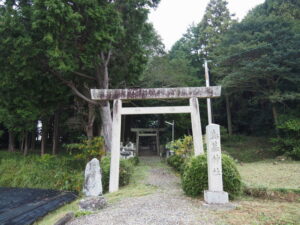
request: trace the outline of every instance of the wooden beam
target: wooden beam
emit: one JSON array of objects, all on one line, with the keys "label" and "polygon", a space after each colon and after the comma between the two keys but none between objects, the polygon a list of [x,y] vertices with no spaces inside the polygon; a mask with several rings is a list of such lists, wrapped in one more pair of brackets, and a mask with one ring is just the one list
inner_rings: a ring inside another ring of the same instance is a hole
[{"label": "wooden beam", "polygon": [[104,100],[125,99],[136,100],[141,99],[139,100],[148,99],[175,99],[190,98],[194,97],[199,98],[210,98],[219,97],[221,94],[221,86],[213,86],[209,87],[193,87],[171,88],[156,88],[134,89],[91,89],[91,98],[94,100]]},{"label": "wooden beam", "polygon": [[172,107],[125,107],[121,109],[121,114],[124,115],[147,114],[167,114],[186,113],[191,113],[191,109],[190,106],[174,106]]},{"label": "wooden beam", "polygon": [[155,133],[153,134],[139,134],[139,137],[144,137],[157,136],[157,134]]},{"label": "wooden beam", "polygon": [[151,132],[162,131],[166,130],[166,128],[131,128],[130,130],[133,132]]}]

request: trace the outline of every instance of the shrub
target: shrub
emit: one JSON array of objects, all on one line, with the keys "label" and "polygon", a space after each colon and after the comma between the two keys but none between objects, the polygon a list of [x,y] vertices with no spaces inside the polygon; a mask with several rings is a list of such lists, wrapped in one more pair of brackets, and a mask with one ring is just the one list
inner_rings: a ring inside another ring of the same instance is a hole
[{"label": "shrub", "polygon": [[184,158],[180,156],[175,154],[175,155],[170,156],[167,160],[167,163],[177,171],[180,172],[182,171],[182,169],[184,162],[185,159]]},{"label": "shrub", "polygon": [[[78,159],[73,156],[55,156],[46,154],[42,156],[33,155],[29,155],[25,157],[21,154],[17,153],[0,152],[0,169],[1,173],[0,180],[0,186],[7,187],[23,187],[32,188],[51,189],[72,191],[81,192],[83,187],[84,179],[85,160]],[[120,187],[128,184],[133,171],[133,164],[137,162],[138,158],[133,160],[120,160]],[[100,164],[102,172],[103,191],[107,191],[109,183],[110,163],[110,157],[103,157]]]},{"label": "shrub", "polygon": [[78,164],[75,169],[71,163],[70,165],[70,159],[66,159],[65,157],[53,156],[47,154],[41,157],[33,155],[28,156],[24,157],[20,154],[16,153],[4,154],[1,153],[0,164],[0,169],[1,173],[0,180],[0,186],[13,187],[20,187],[35,188],[50,189],[74,191],[79,192],[82,190],[83,180],[83,172],[84,164]]},{"label": "shrub", "polygon": [[288,119],[282,119],[277,127],[279,133],[279,137],[271,139],[272,143],[276,144],[273,148],[274,152],[275,151],[279,154],[283,154],[292,157],[293,159],[300,160],[300,118],[292,118]]},{"label": "shrub", "polygon": [[193,140],[192,136],[184,136],[184,138],[178,139],[173,142],[169,142],[166,147],[168,149],[175,152],[176,155],[179,155],[185,158],[186,157],[188,157],[194,154],[193,145]]},{"label": "shrub", "polygon": [[[182,177],[182,185],[184,192],[188,195],[193,197],[198,196],[203,193],[204,190],[208,190],[208,183],[207,160],[207,155],[201,155],[196,157],[193,157],[186,161],[183,172]],[[223,181],[224,191],[228,192],[231,198],[241,193],[241,178],[234,161],[232,158],[224,154],[223,153],[222,157]]]},{"label": "shrub", "polygon": [[169,142],[166,147],[170,150],[174,151],[175,155],[170,156],[167,160],[167,163],[177,171],[180,172],[182,172],[183,168],[182,169],[185,159],[190,157],[194,154],[193,145],[193,140],[192,136],[184,136],[184,138],[178,139],[173,142]]},{"label": "shrub", "polygon": [[[133,171],[134,163],[133,165],[132,160],[122,159],[120,161],[119,185],[122,186],[123,186],[128,184],[132,175]],[[100,164],[102,175],[102,180],[103,190],[104,192],[108,191],[109,187],[110,169],[110,157],[103,157]]]},{"label": "shrub", "polygon": [[76,159],[88,161],[92,159],[93,158],[98,158],[99,160],[105,155],[105,151],[104,138],[102,137],[95,137],[89,140],[87,139],[83,139],[81,143],[77,143],[69,144],[65,145],[66,149],[69,151],[70,155],[74,155]]},{"label": "shrub", "polygon": [[136,157],[132,157],[127,160],[129,161],[135,166],[139,164],[139,158],[135,156]]}]

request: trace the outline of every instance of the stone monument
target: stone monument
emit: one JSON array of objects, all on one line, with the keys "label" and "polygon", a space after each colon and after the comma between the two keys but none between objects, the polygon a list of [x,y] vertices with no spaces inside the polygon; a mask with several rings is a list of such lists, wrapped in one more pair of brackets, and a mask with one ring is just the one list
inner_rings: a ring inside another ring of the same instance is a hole
[{"label": "stone monument", "polygon": [[221,149],[220,136],[220,126],[216,124],[209,124],[206,128],[207,157],[208,167],[208,182],[209,190],[204,191],[204,200],[209,204],[224,204],[229,202],[228,193],[223,191],[222,167]]},{"label": "stone monument", "polygon": [[87,163],[85,171],[85,180],[83,192],[86,196],[97,196],[102,195],[102,184],[100,166],[99,160],[95,158],[94,158],[89,162]]},{"label": "stone monument", "polygon": [[87,163],[85,171],[85,180],[84,184],[83,193],[85,194],[86,198],[80,201],[79,204],[80,208],[84,210],[91,210],[93,211],[104,208],[106,205],[106,201],[102,195],[103,190],[102,185],[102,179],[99,160],[95,158],[94,158],[89,162]]}]

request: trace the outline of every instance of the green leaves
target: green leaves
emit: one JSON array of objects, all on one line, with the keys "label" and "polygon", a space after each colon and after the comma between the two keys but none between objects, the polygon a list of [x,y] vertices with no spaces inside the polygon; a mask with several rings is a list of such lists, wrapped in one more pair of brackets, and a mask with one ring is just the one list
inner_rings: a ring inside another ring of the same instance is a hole
[{"label": "green leaves", "polygon": [[285,115],[287,116],[280,117],[279,123],[277,126],[277,130],[278,128],[280,137],[279,135],[277,138],[272,138],[271,140],[275,145],[273,148],[273,150],[280,154],[283,154],[291,157],[298,160],[300,159],[300,147],[299,149],[300,143],[300,118],[294,117],[290,115]]},{"label": "green leaves", "polygon": [[74,153],[75,151],[75,158],[80,159],[87,161],[92,159],[93,158],[97,158],[100,160],[105,154],[104,140],[103,137],[96,137],[90,140],[84,139],[81,143],[77,143],[69,144],[65,145],[66,149],[69,151],[70,155]]}]

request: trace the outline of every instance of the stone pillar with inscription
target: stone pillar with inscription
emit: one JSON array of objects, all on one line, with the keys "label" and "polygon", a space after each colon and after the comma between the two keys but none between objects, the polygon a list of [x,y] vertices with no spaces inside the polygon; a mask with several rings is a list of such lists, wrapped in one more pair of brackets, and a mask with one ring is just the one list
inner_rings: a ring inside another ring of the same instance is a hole
[{"label": "stone pillar with inscription", "polygon": [[223,191],[222,165],[221,153],[220,130],[220,126],[216,124],[209,124],[206,128],[207,157],[208,167],[208,184],[209,190],[204,191],[204,199],[206,203],[211,204],[224,204],[229,202],[228,193]]}]

